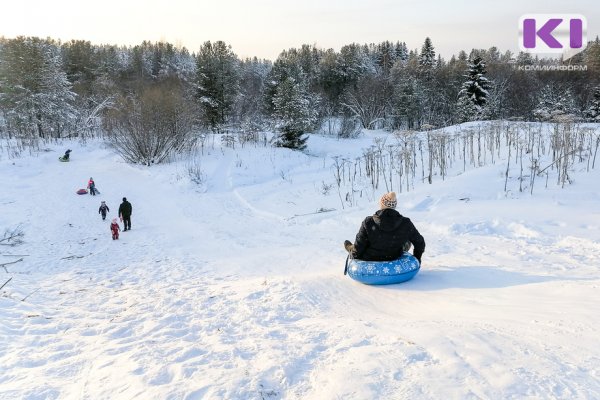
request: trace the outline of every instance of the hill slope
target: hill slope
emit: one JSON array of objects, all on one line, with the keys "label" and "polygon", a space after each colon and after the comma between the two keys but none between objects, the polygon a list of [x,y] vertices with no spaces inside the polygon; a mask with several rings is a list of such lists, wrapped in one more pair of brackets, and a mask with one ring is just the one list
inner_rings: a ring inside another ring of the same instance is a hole
[{"label": "hill slope", "polygon": [[[376,210],[376,200],[384,191],[365,192],[355,207],[343,207],[335,191],[322,189],[333,182],[330,157],[338,153],[359,154],[373,139],[369,136],[343,142],[315,136],[308,142],[310,155],[270,148],[209,149],[202,159],[203,185],[190,183],[184,162],[148,168],[128,165],[99,143],[75,145],[70,164],[55,161],[64,149],[55,145],[36,156],[0,161],[0,227],[22,226],[25,243],[15,248],[1,247],[0,263],[25,259],[0,270],[0,284],[13,278],[0,292],[0,396],[4,399],[84,399],[121,398],[223,399],[510,398],[594,399],[600,397],[600,291],[600,169],[574,173],[574,183],[563,190],[552,185],[531,195],[503,193],[503,163],[471,170],[399,194],[399,212],[411,218],[428,242],[421,272],[412,282],[385,287],[366,287],[342,275],[345,256],[341,243],[354,237],[363,218]],[[111,241],[108,224],[97,214],[100,200],[107,200],[113,218],[124,195],[133,203],[132,230]],[[74,194],[92,175],[102,194],[95,197]]]}]

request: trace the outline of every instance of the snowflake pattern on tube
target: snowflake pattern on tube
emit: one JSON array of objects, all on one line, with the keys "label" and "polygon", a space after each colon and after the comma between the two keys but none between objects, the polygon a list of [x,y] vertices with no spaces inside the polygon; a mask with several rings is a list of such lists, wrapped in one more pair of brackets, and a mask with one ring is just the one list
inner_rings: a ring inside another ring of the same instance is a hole
[{"label": "snowflake pattern on tube", "polygon": [[379,262],[375,261],[351,260],[350,269],[354,274],[377,276],[382,276],[397,275],[412,272],[419,268],[420,266],[417,260],[409,253],[404,253],[399,259],[391,261],[383,261]]}]

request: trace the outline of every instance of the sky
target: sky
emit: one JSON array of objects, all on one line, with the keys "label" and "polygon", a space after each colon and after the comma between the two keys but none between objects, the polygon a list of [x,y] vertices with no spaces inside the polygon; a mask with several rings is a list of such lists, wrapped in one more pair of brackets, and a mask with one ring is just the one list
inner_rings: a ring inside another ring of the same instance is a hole
[{"label": "sky", "polygon": [[409,49],[419,49],[427,35],[431,38],[437,52],[447,58],[463,49],[498,47],[502,51],[518,51],[518,23],[521,15],[531,13],[576,13],[584,15],[588,22],[588,39],[600,35],[600,8],[595,0],[577,0],[567,2],[563,0],[504,1],[484,0],[425,1],[407,0],[311,0],[297,1],[275,0],[224,0],[216,1],[194,0],[148,0],[140,1],[106,0],[99,2],[76,0],[13,0],[4,2],[0,8],[0,35],[9,38],[21,35],[28,36],[49,37],[66,41],[73,39],[88,40],[95,44],[135,45],[147,40],[152,42],[165,41],[197,51],[203,42],[221,40],[231,45],[234,52],[241,57],[255,56],[274,60],[282,50],[307,44],[338,50],[347,43],[372,43],[386,40],[406,42]]}]

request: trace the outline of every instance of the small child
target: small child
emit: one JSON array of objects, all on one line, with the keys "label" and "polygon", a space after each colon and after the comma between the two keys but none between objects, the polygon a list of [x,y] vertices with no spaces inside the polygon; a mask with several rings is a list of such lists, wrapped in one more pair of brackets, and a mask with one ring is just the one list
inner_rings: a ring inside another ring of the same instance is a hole
[{"label": "small child", "polygon": [[110,227],[112,234],[112,239],[114,240],[118,240],[119,236],[119,231],[121,230],[116,218],[114,218],[111,223]]},{"label": "small child", "polygon": [[99,208],[99,215],[100,213],[102,217],[102,221],[106,219],[107,212],[109,212],[110,211],[108,206],[106,205],[105,201],[101,201],[101,204]]}]

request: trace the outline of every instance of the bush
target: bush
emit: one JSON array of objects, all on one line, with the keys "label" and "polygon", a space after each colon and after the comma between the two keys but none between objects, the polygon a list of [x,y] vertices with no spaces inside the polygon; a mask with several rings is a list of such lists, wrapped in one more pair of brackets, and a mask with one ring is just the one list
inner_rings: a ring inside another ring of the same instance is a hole
[{"label": "bush", "polygon": [[106,126],[110,141],[114,146],[119,154],[128,162],[149,165],[165,161],[171,154],[180,152],[192,145],[193,141],[191,135],[194,118],[194,113],[181,85],[173,80],[167,80],[141,89],[140,93],[122,97],[118,99],[115,106],[107,113]]}]

